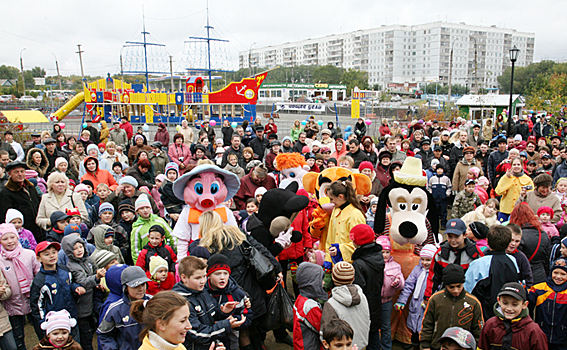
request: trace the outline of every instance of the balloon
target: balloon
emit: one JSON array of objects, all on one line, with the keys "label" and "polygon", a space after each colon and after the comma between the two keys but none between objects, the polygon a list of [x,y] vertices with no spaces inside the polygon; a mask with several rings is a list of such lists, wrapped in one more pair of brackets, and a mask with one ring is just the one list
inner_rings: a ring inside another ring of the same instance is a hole
[{"label": "balloon", "polygon": [[321,120],[318,120],[317,123],[320,127],[321,126],[325,123]]},{"label": "balloon", "polygon": [[236,122],[232,122],[231,125],[232,128],[236,128],[238,124]]},{"label": "balloon", "polygon": [[366,119],[365,122],[366,125],[371,125],[372,124],[372,120],[368,119]]},{"label": "balloon", "polygon": [[144,132],[148,132],[149,130],[149,126],[146,124],[145,123],[142,127],[142,129]]},{"label": "balloon", "polygon": [[307,121],[303,120],[302,122],[301,120],[301,123],[304,127],[307,123]]},{"label": "balloon", "polygon": [[179,132],[179,129],[182,127],[179,125],[176,126],[176,131]]},{"label": "balloon", "polygon": [[65,123],[59,123],[60,128],[63,130],[65,127],[66,126]]},{"label": "balloon", "polygon": [[210,124],[210,126],[214,127],[216,125],[216,121],[215,120],[211,120],[209,124]]},{"label": "balloon", "polygon": [[87,123],[83,123],[82,127],[85,128],[87,127]]}]

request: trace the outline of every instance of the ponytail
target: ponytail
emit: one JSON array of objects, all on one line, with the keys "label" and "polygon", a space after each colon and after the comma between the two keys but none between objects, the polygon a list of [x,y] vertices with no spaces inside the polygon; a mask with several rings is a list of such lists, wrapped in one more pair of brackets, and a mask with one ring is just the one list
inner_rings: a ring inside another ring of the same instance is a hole
[{"label": "ponytail", "polygon": [[328,191],[331,191],[332,196],[337,196],[341,194],[344,196],[346,201],[362,212],[364,212],[356,196],[356,192],[354,186],[351,181],[347,180],[343,181],[339,180],[334,182],[329,186]]},{"label": "ponytail", "polygon": [[158,319],[168,323],[176,310],[187,305],[187,301],[177,293],[172,291],[161,291],[155,295],[151,300],[137,300],[132,302],[130,312],[131,316],[138,322],[145,325],[144,329],[140,332],[139,337],[141,342],[148,334],[150,330],[156,332],[156,323]]}]

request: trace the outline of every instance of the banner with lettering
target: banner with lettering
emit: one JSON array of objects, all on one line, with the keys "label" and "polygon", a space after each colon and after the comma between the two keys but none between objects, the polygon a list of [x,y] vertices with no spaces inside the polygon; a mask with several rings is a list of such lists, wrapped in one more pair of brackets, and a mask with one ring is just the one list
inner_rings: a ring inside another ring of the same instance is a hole
[{"label": "banner with lettering", "polygon": [[291,103],[276,103],[276,110],[300,111],[315,112],[324,112],[325,108],[325,104],[311,103],[295,103],[289,102]]}]

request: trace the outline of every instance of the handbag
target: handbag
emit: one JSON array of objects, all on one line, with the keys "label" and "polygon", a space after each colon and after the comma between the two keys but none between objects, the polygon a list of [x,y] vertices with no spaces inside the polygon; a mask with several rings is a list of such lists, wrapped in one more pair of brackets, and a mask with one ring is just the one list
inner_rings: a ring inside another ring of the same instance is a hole
[{"label": "handbag", "polygon": [[241,252],[247,263],[248,267],[253,269],[257,280],[260,286],[265,290],[271,289],[275,286],[276,282],[274,266],[273,265],[268,258],[267,258],[253,246],[252,246],[248,240],[244,240],[239,247]]}]

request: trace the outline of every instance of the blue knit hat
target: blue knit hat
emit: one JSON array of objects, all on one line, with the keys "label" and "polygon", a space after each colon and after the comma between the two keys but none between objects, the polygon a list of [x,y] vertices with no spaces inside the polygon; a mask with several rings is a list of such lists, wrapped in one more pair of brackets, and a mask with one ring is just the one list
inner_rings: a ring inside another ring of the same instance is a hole
[{"label": "blue knit hat", "polygon": [[74,233],[80,236],[81,235],[81,231],[79,225],[74,223],[67,225],[64,230],[64,236],[68,236],[70,234]]},{"label": "blue knit hat", "polygon": [[179,176],[179,167],[176,163],[172,162],[169,163],[167,163],[165,167],[165,172],[166,176],[168,172],[170,170],[175,170]]},{"label": "blue knit hat", "polygon": [[113,213],[115,212],[114,208],[112,204],[107,202],[103,202],[99,207],[99,210],[98,214],[100,215],[104,212],[109,211]]}]

